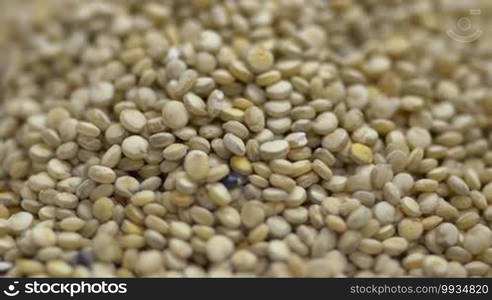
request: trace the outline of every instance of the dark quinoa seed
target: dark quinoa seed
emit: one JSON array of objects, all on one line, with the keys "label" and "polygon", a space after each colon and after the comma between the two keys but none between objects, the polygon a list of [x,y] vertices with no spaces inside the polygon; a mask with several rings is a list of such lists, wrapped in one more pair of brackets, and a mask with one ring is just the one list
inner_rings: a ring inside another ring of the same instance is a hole
[{"label": "dark quinoa seed", "polygon": [[94,254],[91,252],[93,251],[81,250],[83,251],[79,251],[75,256],[73,260],[73,264],[77,265],[81,265],[86,267],[89,268],[91,267],[94,261]]},{"label": "dark quinoa seed", "polygon": [[247,182],[248,181],[246,176],[233,172],[229,174],[222,180],[222,183],[229,189],[235,188],[237,187],[244,186]]}]

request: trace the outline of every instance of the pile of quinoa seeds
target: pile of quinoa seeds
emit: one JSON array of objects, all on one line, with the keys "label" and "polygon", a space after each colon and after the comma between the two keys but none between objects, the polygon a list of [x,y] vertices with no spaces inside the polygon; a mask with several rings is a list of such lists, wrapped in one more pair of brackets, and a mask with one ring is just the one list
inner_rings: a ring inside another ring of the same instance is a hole
[{"label": "pile of quinoa seeds", "polygon": [[[466,1],[390,0],[276,0],[48,1],[3,1],[26,6],[2,20],[0,78],[0,273],[4,276],[29,277],[370,277],[382,276],[483,277],[492,276],[492,37],[485,32],[476,42],[457,42],[446,34],[460,14],[451,5]],[[487,18],[487,7],[482,7],[482,17]]]}]

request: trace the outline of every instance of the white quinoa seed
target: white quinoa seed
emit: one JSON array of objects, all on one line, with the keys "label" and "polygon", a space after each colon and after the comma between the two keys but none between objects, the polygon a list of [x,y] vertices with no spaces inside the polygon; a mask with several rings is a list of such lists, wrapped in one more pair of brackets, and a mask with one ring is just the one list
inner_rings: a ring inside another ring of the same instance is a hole
[{"label": "white quinoa seed", "polygon": [[224,236],[220,235],[216,235],[207,241],[206,246],[206,252],[209,259],[214,262],[217,263],[221,262],[225,260],[232,254],[234,249],[234,245],[232,241],[228,238]]},{"label": "white quinoa seed", "polygon": [[124,128],[130,132],[134,133],[138,133],[142,131],[145,126],[147,122],[146,118],[145,117],[140,111],[133,109],[126,109],[121,112],[120,117],[120,122]]},{"label": "white quinoa seed", "polygon": [[262,47],[252,47],[248,52],[246,56],[246,61],[247,59],[248,64],[254,72],[259,73],[264,72],[270,70],[273,66],[274,60],[274,56],[269,50]]},{"label": "white quinoa seed", "polygon": [[178,129],[182,128],[187,125],[189,120],[189,116],[185,106],[182,102],[176,101],[168,101],[164,106],[162,110],[163,120],[165,125],[173,129]]},{"label": "white quinoa seed", "polygon": [[184,163],[184,168],[186,172],[188,177],[193,180],[198,181],[204,180],[210,172],[210,167],[209,160],[207,154],[201,151],[197,150],[193,150],[188,152],[185,158]]},{"label": "white quinoa seed", "polygon": [[259,149],[261,157],[266,160],[268,160],[276,158],[280,158],[286,155],[289,150],[289,145],[287,141],[281,140],[277,140],[275,141],[267,142],[262,144]]},{"label": "white quinoa seed", "polygon": [[89,168],[88,173],[89,178],[99,183],[112,183],[116,180],[116,175],[113,170],[107,167],[101,166],[93,166]]},{"label": "white quinoa seed", "polygon": [[143,159],[147,153],[149,146],[149,144],[147,140],[140,136],[135,135],[128,137],[123,141],[122,146],[122,151],[124,155],[130,159],[137,160]]},{"label": "white quinoa seed", "polygon": [[9,217],[7,224],[10,230],[14,232],[21,232],[25,230],[30,227],[33,221],[33,215],[27,212],[19,212]]},{"label": "white quinoa seed", "polygon": [[105,106],[109,105],[112,101],[114,96],[114,87],[111,83],[107,82],[100,82],[91,87],[90,92],[90,98],[94,105],[99,106]]}]

